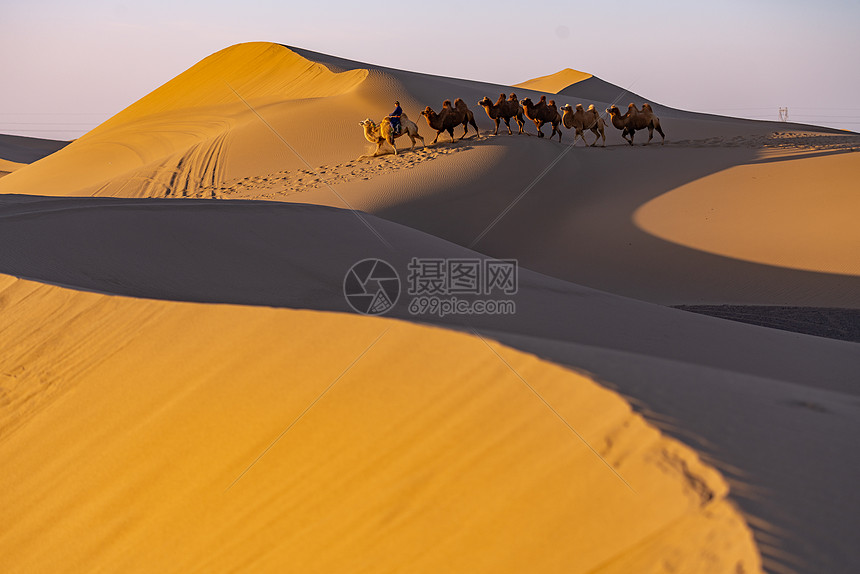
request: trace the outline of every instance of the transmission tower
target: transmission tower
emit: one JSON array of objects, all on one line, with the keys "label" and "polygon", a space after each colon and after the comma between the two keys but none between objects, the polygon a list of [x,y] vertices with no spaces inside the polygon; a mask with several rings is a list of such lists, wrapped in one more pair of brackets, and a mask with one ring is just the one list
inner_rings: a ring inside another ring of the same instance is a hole
[{"label": "transmission tower", "polygon": [[788,107],[782,108],[783,107],[779,108],[779,121],[787,122],[789,118],[788,111]]}]

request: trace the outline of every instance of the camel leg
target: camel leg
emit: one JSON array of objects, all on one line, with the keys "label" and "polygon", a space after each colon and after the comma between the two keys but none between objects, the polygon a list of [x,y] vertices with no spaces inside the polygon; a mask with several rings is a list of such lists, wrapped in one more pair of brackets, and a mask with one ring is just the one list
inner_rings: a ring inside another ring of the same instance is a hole
[{"label": "camel leg", "polygon": [[373,155],[373,157],[377,157],[381,148],[382,144],[386,141],[382,139],[377,142],[377,147]]},{"label": "camel leg", "polygon": [[388,142],[394,150],[394,155],[397,155],[398,152],[396,146],[395,141],[393,136],[389,136],[387,139]]},{"label": "camel leg", "polygon": [[[635,133],[635,130],[630,130],[626,128],[622,131],[622,136],[632,147],[633,143],[633,137]],[[629,139],[628,137],[629,134]]]},{"label": "camel leg", "polygon": [[562,131],[560,128],[559,124],[553,124],[553,133],[557,132],[559,137],[559,141],[561,144],[562,138]]},{"label": "camel leg", "polygon": [[433,141],[432,140],[431,145],[436,144],[439,136],[444,130],[439,130],[441,131],[437,131],[437,134]]},{"label": "camel leg", "polygon": [[451,143],[454,143],[455,141],[453,127],[452,128],[448,128],[447,130],[451,138]]},{"label": "camel leg", "polygon": [[493,135],[497,135],[500,124],[500,120],[499,118],[495,118],[494,120],[495,124],[495,129]]},{"label": "camel leg", "polygon": [[544,135],[541,129],[544,122],[540,122],[536,121],[535,123],[537,130],[539,139],[544,137]]},{"label": "camel leg", "polygon": [[422,143],[422,147],[426,147],[426,144],[424,139],[416,130],[415,137],[419,139],[420,139]]},{"label": "camel leg", "polygon": [[512,131],[509,122],[510,122],[510,118],[504,118],[505,123],[509,133],[509,135],[512,135]]},{"label": "camel leg", "polygon": [[653,138],[653,132],[654,130],[653,125],[649,125],[648,130],[649,135],[648,139],[645,144],[642,145],[647,146]]},{"label": "camel leg", "polygon": [[661,139],[661,144],[662,146],[665,142],[665,135],[661,128],[660,124],[658,121],[655,126],[655,128],[661,136],[662,140]]},{"label": "camel leg", "polygon": [[464,127],[464,133],[461,137],[460,139],[464,139],[466,136],[468,132],[468,121],[464,121],[463,125]]},{"label": "camel leg", "polygon": [[524,128],[524,122],[521,117],[517,117],[516,120],[517,126],[518,124],[519,132],[517,133],[521,134],[525,133]]},{"label": "camel leg", "polygon": [[412,134],[407,131],[407,135],[410,137],[412,144],[410,148],[410,150],[414,149],[415,143],[415,138]]},{"label": "camel leg", "polygon": [[476,134],[476,138],[480,138],[480,132],[477,126],[476,122],[473,118],[469,120],[470,125],[475,129]]}]

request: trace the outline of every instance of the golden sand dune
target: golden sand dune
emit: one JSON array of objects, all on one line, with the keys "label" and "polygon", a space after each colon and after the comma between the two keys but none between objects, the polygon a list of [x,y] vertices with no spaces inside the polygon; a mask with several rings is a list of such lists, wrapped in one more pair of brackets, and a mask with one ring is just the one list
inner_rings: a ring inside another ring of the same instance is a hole
[{"label": "golden sand dune", "polygon": [[556,73],[528,80],[515,85],[514,87],[540,92],[556,94],[576,83],[592,77],[591,74],[568,68],[567,68]]},{"label": "golden sand dune", "polygon": [[[20,192],[77,195],[125,193],[131,195],[168,195],[176,185],[194,187],[221,180],[225,169],[223,158],[231,131],[259,118],[241,99],[259,109],[277,103],[336,96],[351,91],[366,78],[368,71],[359,69],[337,74],[276,44],[259,42],[235,45],[210,56],[84,135],[69,146],[41,161],[33,168],[15,174],[8,186]],[[121,184],[111,186],[111,180],[124,175]]]},{"label": "golden sand dune", "polygon": [[[559,571],[572,572],[662,572],[669,568],[701,572],[757,572],[760,563],[748,529],[726,499],[727,485],[691,451],[649,427],[621,398],[582,376],[478,337],[394,321],[324,313],[130,300],[46,286],[2,276],[0,333],[17,344],[0,358],[4,396],[0,432],[0,506],[5,527],[0,533],[0,548],[7,571],[276,572],[289,568],[310,572],[403,570],[431,572],[447,569],[481,572]],[[576,430],[577,436],[529,389],[530,385]]]},{"label": "golden sand dune", "polygon": [[[637,225],[649,233],[672,242],[723,256],[777,266],[844,275],[860,276],[860,227],[857,223],[857,215],[860,211],[860,200],[855,179],[860,170],[860,154],[850,153],[734,167],[674,189],[650,201],[638,209],[634,217]],[[760,232],[763,225],[767,227],[767,233]]]}]

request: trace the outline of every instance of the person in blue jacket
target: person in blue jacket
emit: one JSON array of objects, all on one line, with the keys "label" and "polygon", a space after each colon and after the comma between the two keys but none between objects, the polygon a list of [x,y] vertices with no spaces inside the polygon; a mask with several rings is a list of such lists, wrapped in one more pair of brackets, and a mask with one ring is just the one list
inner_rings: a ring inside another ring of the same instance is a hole
[{"label": "person in blue jacket", "polygon": [[389,116],[390,122],[395,134],[399,134],[401,130],[401,121],[402,109],[399,101],[395,101],[395,109]]}]

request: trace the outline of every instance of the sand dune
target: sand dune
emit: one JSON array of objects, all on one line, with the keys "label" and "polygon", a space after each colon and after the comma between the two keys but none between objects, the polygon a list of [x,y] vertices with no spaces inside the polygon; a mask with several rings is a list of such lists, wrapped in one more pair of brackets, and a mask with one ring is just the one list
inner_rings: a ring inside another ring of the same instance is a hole
[{"label": "sand dune", "polygon": [[[754,522],[758,542],[767,541],[766,564],[792,564],[798,561],[838,566],[840,553],[849,552],[843,536],[860,501],[845,489],[842,506],[829,504],[809,495],[809,490],[827,492],[836,481],[848,480],[858,461],[839,459],[858,435],[854,375],[860,367],[857,345],[718,320],[603,293],[521,269],[515,316],[478,315],[473,317],[410,315],[405,301],[391,312],[393,317],[479,332],[548,359],[588,371],[648,409],[655,423],[673,422],[664,430],[696,446],[733,484],[732,498]],[[0,262],[5,272],[80,288],[147,298],[349,311],[342,293],[343,274],[354,262],[369,257],[383,257],[405,277],[410,257],[480,258],[479,254],[420,232],[365,214],[365,221],[396,249],[390,249],[351,212],[318,206],[266,202],[158,200],[6,197],[0,215],[0,241],[9,248]],[[798,473],[799,460],[809,469],[828,468],[834,472]]]},{"label": "sand dune", "polygon": [[515,85],[514,87],[534,91],[556,94],[578,82],[586,80],[592,77],[591,74],[568,68],[556,73],[528,80]]},{"label": "sand dune", "polygon": [[[635,223],[654,236],[703,251],[768,265],[844,275],[860,276],[860,230],[855,217],[860,211],[860,197],[850,179],[860,171],[860,155],[850,153],[813,157],[791,161],[738,166],[682,186],[658,197],[639,208],[634,216]],[[762,221],[767,221],[768,234],[762,234],[759,228]]]},{"label": "sand dune", "polygon": [[[19,344],[2,358],[5,400],[0,450],[7,470],[0,474],[0,498],[4,525],[0,546],[8,571],[104,570],[133,572],[280,571],[289,566],[310,572],[449,569],[477,571],[660,572],[669,567],[701,572],[756,571],[760,564],[749,530],[725,498],[727,488],[717,473],[699,462],[693,452],[647,426],[619,397],[582,376],[508,348],[473,337],[395,321],[310,312],[130,300],[78,292],[2,277],[2,333]],[[581,441],[519,380],[521,375],[581,434]],[[339,383],[285,435],[282,431],[334,380]],[[282,437],[261,459],[256,459],[276,437]],[[366,351],[366,358],[350,369],[349,363]],[[45,328],[32,330],[32,321],[41,318]]]},{"label": "sand dune", "polygon": [[[703,317],[661,305],[725,303],[860,308],[857,235],[846,216],[858,208],[852,194],[859,136],[814,127],[733,119],[655,106],[669,138],[665,145],[629,147],[610,126],[606,148],[584,149],[524,136],[488,136],[492,124],[475,102],[513,87],[393,70],[275,44],[255,43],[231,47],[206,59],[70,145],[0,178],[0,312],[0,370],[0,451],[8,469],[0,473],[0,519],[0,551],[14,571],[263,571],[414,570],[640,572],[838,572],[860,560],[854,540],[860,508],[853,484],[856,470],[858,346],[854,344]],[[520,277],[516,316],[414,316],[401,303],[386,320],[350,315],[341,289],[345,270],[361,258],[383,257],[404,275],[411,257],[487,258],[518,258]],[[425,136],[432,135],[417,111],[458,96],[475,110],[482,136],[371,159],[357,121],[386,115],[397,98]],[[515,87],[520,98],[556,92],[556,103],[624,104],[636,94],[572,69]],[[504,365],[502,356],[636,486],[636,496]],[[384,331],[369,353],[232,488],[227,488],[315,397]]]},{"label": "sand dune", "polygon": [[[803,245],[806,259],[835,258],[832,266],[784,265],[770,257],[748,258],[742,247],[718,249],[647,232],[634,222],[639,209],[678,187],[716,175],[714,189],[719,188],[723,171],[742,166],[748,181],[790,164],[811,180],[816,172],[793,162],[806,155],[859,147],[857,136],[833,134],[834,130],[785,132],[788,124],[738,120],[655,107],[663,118],[670,143],[658,148],[630,148],[610,126],[607,149],[576,149],[532,138],[485,135],[492,124],[481,109],[473,105],[484,136],[450,145],[444,144],[373,162],[358,159],[372,147],[362,138],[358,118],[383,116],[397,97],[416,121],[418,110],[458,95],[470,103],[509,88],[380,68],[267,43],[230,47],[191,69],[61,152],[1,180],[0,192],[46,195],[105,195],[129,197],[211,197],[282,200],[361,209],[498,257],[516,257],[526,267],[579,284],[663,304],[763,304],[859,307],[857,278],[836,269],[854,258],[854,247],[817,236],[807,227],[793,226],[793,242]],[[767,245],[755,236],[784,237],[787,225],[762,217],[734,240]],[[189,146],[141,168],[139,159],[105,168],[103,150],[152,158],[167,153],[163,141],[172,149]],[[217,85],[217,95],[200,96],[207,105],[190,110],[197,85]],[[787,212],[803,213],[805,202],[797,194],[779,197]],[[842,190],[854,183],[849,170],[837,170],[827,177]],[[237,91],[254,101],[254,114],[222,82],[233,74]],[[828,205],[819,207],[820,228],[843,216]],[[475,244],[488,225],[528,187],[532,189]],[[580,101],[575,95],[558,95],[559,105]],[[171,94],[187,89],[190,95],[177,104]],[[169,106],[182,107],[181,118],[164,110]],[[246,69],[240,63],[251,56],[258,66]],[[566,153],[546,175],[536,179],[562,153]],[[188,132],[217,134],[203,141]],[[107,147],[95,143],[109,137],[117,141]],[[280,84],[272,78],[276,71],[284,75]],[[269,72],[253,82],[258,69]],[[681,223],[697,227],[698,218]]]}]

